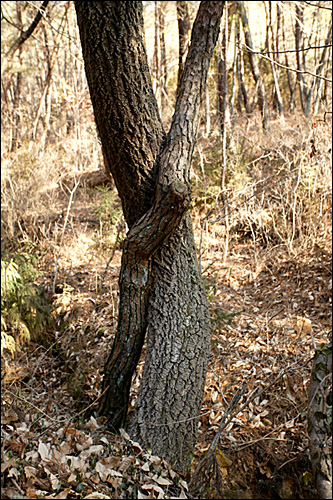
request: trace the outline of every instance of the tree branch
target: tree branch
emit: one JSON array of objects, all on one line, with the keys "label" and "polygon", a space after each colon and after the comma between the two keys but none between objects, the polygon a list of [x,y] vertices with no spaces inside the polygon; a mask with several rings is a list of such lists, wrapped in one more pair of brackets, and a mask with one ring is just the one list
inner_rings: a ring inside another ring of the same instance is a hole
[{"label": "tree branch", "polygon": [[[245,45],[246,46],[246,50],[241,47],[238,47],[242,50],[249,53],[255,53],[259,55],[263,58],[273,63],[282,68],[301,74],[308,74],[317,78],[317,79],[321,79],[330,82],[328,83],[332,83],[332,80],[314,73],[304,70],[300,70],[290,67],[283,65],[275,60],[272,59],[264,55],[260,52],[255,52],[249,47]],[[324,48],[328,47],[333,45],[325,45]],[[298,50],[294,52],[300,52],[303,50],[301,49]]]},{"label": "tree branch", "polygon": [[[178,93],[172,123],[160,156],[159,183],[164,184],[169,184],[177,179],[189,184],[189,176],[190,166],[199,120],[199,114],[211,58],[218,37],[221,19],[225,2],[203,1],[200,5],[192,30],[191,40],[189,49],[181,79],[180,87]],[[205,50],[197,50],[201,46],[205,46]]]},{"label": "tree branch", "polygon": [[332,47],[332,44],[305,47],[300,49],[281,50],[275,51],[264,51],[266,52],[260,51],[256,51],[249,49],[245,49],[237,44],[236,44],[238,48],[244,52],[249,52],[254,53],[259,55],[270,54],[275,54],[290,53],[301,52],[313,49],[325,48]]},{"label": "tree branch", "polygon": [[313,3],[308,1],[304,1],[305,4],[318,8],[324,9],[332,11],[332,8],[324,6],[319,5],[317,4],[313,4]]},{"label": "tree branch", "polygon": [[13,55],[20,46],[30,37],[40,21],[44,13],[49,2],[49,0],[44,0],[40,8],[31,24],[28,29],[22,32],[20,36],[13,44],[8,51],[6,55],[9,56],[9,55]]}]

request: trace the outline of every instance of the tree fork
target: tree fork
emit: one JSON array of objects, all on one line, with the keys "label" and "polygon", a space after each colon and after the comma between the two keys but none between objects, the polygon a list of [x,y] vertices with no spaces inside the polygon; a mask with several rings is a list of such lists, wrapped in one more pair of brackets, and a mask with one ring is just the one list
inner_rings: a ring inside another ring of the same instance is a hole
[{"label": "tree fork", "polygon": [[142,2],[82,1],[75,2],[86,71],[97,126],[105,155],[121,199],[125,218],[130,230],[125,242],[120,277],[120,300],[118,329],[111,356],[107,362],[101,397],[100,413],[109,416],[109,422],[118,427],[125,419],[131,377],[139,357],[145,334],[147,338],[146,362],[138,396],[130,426],[130,436],[145,447],[151,446],[154,453],[172,462],[180,469],[185,470],[196,440],[197,420],[192,418],[200,413],[210,346],[210,325],[208,304],[197,259],[190,215],[181,213],[186,211],[190,181],[190,165],[200,117],[199,113],[211,58],[217,40],[224,2],[208,1],[201,2],[192,31],[191,43],[169,133],[165,136],[152,88],[144,42]]}]

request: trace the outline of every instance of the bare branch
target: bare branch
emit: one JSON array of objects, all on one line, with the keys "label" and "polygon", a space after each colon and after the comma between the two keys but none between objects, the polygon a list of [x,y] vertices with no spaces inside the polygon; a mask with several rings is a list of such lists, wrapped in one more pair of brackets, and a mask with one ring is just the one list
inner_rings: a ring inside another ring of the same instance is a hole
[{"label": "bare branch", "polygon": [[242,48],[243,52],[250,52],[255,53],[260,55],[269,54],[274,54],[291,53],[307,51],[307,50],[325,48],[332,47],[332,44],[326,44],[328,45],[311,46],[300,49],[281,50],[275,51],[264,51],[266,52],[260,51],[256,52]]},{"label": "bare branch", "polygon": [[[263,58],[277,65],[278,66],[291,71],[302,74],[308,74],[315,77],[315,78],[324,80],[332,84],[332,80],[328,78],[319,75],[305,70],[301,71],[294,68],[283,65],[280,63],[272,59],[267,56],[263,55],[263,53],[259,52],[254,52]],[[246,49],[246,50],[242,47],[238,46],[240,50],[251,53],[253,52],[251,48],[245,45]],[[323,47],[328,47],[333,45],[326,45]]]},{"label": "bare branch", "polygon": [[9,55],[13,55],[20,46],[30,37],[40,21],[43,16],[44,13],[49,2],[49,0],[44,0],[40,8],[31,24],[27,30],[23,31],[18,39],[16,40],[7,53],[7,57]]},{"label": "bare branch", "polygon": [[314,3],[308,1],[304,1],[304,3],[314,7],[328,10],[332,11],[332,8],[316,4],[312,4]]}]

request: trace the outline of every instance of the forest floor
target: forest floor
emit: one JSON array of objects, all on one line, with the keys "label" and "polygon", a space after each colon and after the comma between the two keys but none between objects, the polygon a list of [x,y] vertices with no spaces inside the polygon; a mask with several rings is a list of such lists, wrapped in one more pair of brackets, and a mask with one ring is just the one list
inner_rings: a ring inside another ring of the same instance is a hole
[{"label": "forest floor", "polygon": [[[109,265],[101,288],[101,280],[113,248],[95,209],[105,201],[105,191],[91,187],[87,181],[98,174],[87,169],[73,196],[68,219],[64,216],[69,206],[69,194],[60,196],[57,236],[37,240],[42,274],[39,280],[48,292],[53,304],[54,328],[49,334],[51,340],[45,344],[31,342],[11,359],[8,355],[2,375],[2,498],[221,498],[214,479],[204,467],[193,480],[190,494],[188,485],[197,464],[208,450],[226,412],[238,411],[221,433],[216,458],[225,498],[314,498],[306,428],[307,390],[315,347],[327,342],[331,327],[331,233],[329,228],[311,242],[290,253],[284,244],[267,245],[246,235],[230,237],[228,254],[224,261],[223,232],[211,231],[204,243],[201,263],[211,309],[212,327],[212,351],[207,378],[197,443],[192,469],[181,478],[169,465],[131,441],[125,430],[118,436],[105,428],[103,420],[94,414],[100,392],[103,365],[113,340],[117,322],[118,280],[121,254],[119,244]],[[144,364],[144,350],[131,389],[131,405],[134,405]],[[198,242],[203,216],[194,210],[194,224]],[[230,403],[237,390],[240,397],[237,405],[230,410]],[[116,211],[120,205],[114,195],[113,202]]]}]

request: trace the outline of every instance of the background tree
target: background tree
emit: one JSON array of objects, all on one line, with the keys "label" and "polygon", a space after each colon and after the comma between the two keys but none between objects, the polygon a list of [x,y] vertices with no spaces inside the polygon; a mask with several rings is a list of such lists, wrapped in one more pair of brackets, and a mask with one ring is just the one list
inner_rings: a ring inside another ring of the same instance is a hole
[{"label": "background tree", "polygon": [[[266,17],[266,41],[267,49],[271,59],[270,63],[273,79],[274,84],[273,101],[277,109],[280,116],[281,123],[284,123],[283,105],[280,91],[278,77],[278,73],[274,58],[277,57],[278,51],[278,44],[273,42],[277,42],[278,38],[278,31],[277,33],[276,40],[274,41],[274,33],[272,23],[272,3],[270,0],[267,7],[266,1],[264,4],[265,5]],[[279,21],[280,17],[281,16],[277,16]],[[279,23],[277,23],[277,27],[279,27]]]},{"label": "background tree", "polygon": [[250,67],[258,90],[258,105],[262,115],[262,123],[264,129],[268,129],[270,117],[269,116],[269,111],[264,83],[262,77],[257,60],[257,56],[254,52],[254,47],[251,34],[248,18],[245,5],[243,1],[239,1],[238,4],[240,11],[245,38],[248,57],[250,63]]},{"label": "background tree", "polygon": [[179,53],[178,70],[177,87],[176,96],[179,92],[181,78],[184,68],[186,56],[188,48],[190,34],[191,24],[188,6],[188,1],[177,1],[177,16],[178,22],[179,44]]},{"label": "background tree", "polygon": [[161,110],[163,111],[165,107],[166,102],[168,99],[168,89],[167,85],[168,75],[167,59],[166,54],[165,31],[165,12],[164,14],[165,5],[162,1],[160,5],[159,16],[159,30],[160,42],[161,64]]},{"label": "background tree", "polygon": [[154,44],[153,66],[154,86],[154,90],[155,96],[158,102],[160,99],[160,87],[161,83],[160,70],[160,62],[161,58],[160,57],[160,8],[159,1],[154,2],[155,18]]},{"label": "background tree", "polygon": [[229,227],[229,223],[227,203],[225,181],[227,173],[227,134],[230,127],[229,105],[228,92],[227,52],[228,37],[229,29],[229,21],[228,10],[226,9],[221,35],[221,42],[218,43],[217,60],[217,111],[221,136],[221,199],[223,206],[225,219],[226,231],[223,257],[223,261],[225,261],[228,251]]},{"label": "background tree", "polygon": [[125,241],[120,276],[120,300],[118,329],[115,342],[105,367],[100,412],[106,415],[114,429],[123,425],[126,417],[131,379],[140,355],[146,331],[147,335],[146,362],[137,403],[131,425],[131,435],[161,456],[185,470],[196,439],[197,420],[192,418],[199,415],[205,380],[210,342],[210,327],[208,305],[197,261],[190,214],[183,216],[190,187],[190,165],[199,119],[199,113],[211,56],[217,39],[224,2],[202,2],[193,27],[190,49],[184,69],[172,123],[165,137],[152,88],[143,39],[142,2],[127,4],[119,2],[75,2],[88,83],[97,125],[103,148],[120,196],[129,231]]}]

